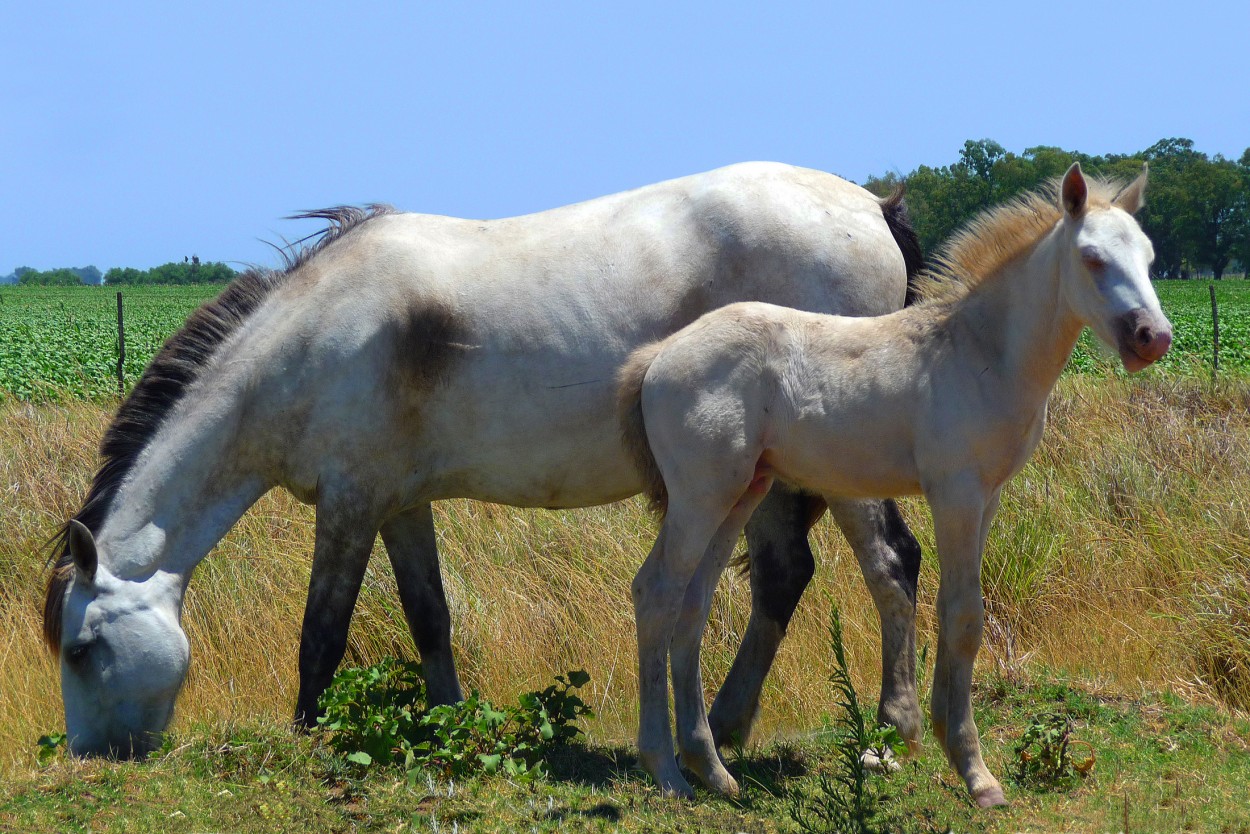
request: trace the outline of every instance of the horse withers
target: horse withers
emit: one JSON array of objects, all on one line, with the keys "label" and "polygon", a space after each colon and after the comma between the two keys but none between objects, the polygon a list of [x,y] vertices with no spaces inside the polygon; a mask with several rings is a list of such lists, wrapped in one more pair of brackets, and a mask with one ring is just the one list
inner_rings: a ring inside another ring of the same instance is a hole
[{"label": "horse withers", "polygon": [[[115,417],[101,444],[102,463],[83,506],[57,539],[57,563],[45,597],[45,637],[59,655],[69,743],[74,752],[138,755],[158,743],[190,661],[180,624],[182,598],[196,565],[254,501],[277,485],[316,505],[316,542],[300,649],[297,718],[308,724],[346,648],[348,624],[374,540],[382,535],[435,704],[458,700],[462,692],[452,659],[449,612],[439,573],[431,501],[455,497],[551,508],[586,506],[622,499],[642,486],[620,439],[614,404],[614,375],[633,349],[676,331],[708,311],[736,301],[762,300],[813,311],[875,316],[902,307],[919,254],[899,197],[885,200],[830,174],[771,163],[747,163],[525,217],[480,221],[373,210],[337,209],[311,214],[330,222],[330,231],[278,271],[248,271],[194,315],[157,355]],[[749,734],[764,676],[814,564],[805,536],[818,500],[779,488],[746,531],[753,556],[753,606],[747,634],[711,717],[722,739]],[[918,737],[921,723],[914,682],[914,591],[920,553],[892,503],[840,503],[833,510],[864,565],[883,620],[883,716]]]},{"label": "horse withers", "polygon": [[1172,332],[1148,277],[1154,249],[1132,216],[1141,203],[1146,174],[1124,187],[1088,181],[1074,164],[1054,190],[1024,196],[978,217],[944,249],[943,266],[922,289],[929,299],[888,316],[856,319],[810,313],[762,303],[731,304],[633,355],[620,375],[620,406],[624,429],[653,501],[667,510],[655,544],[633,583],[639,647],[641,761],[665,793],[690,796],[691,790],[674,762],[667,703],[667,664],[671,659],[680,758],[709,788],[730,795],[738,788],[718,757],[704,709],[698,652],[714,587],[746,522],[776,481],[840,501],[923,494],[932,509],[941,575],[937,601],[939,630],[931,709],[935,736],[980,806],[1004,804],[1002,788],[983,763],[971,703],[972,670],[984,627],[979,568],[989,527],[1005,482],[1022,467],[1041,438],[1049,395],[1086,324],[1117,351],[1128,371],[1141,370],[1169,350]]}]

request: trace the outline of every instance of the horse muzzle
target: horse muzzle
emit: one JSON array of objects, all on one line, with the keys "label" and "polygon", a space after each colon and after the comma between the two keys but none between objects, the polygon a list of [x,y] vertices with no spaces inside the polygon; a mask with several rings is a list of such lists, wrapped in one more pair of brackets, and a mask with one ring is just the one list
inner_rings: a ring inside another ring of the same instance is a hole
[{"label": "horse muzzle", "polygon": [[1117,348],[1125,369],[1131,373],[1142,370],[1166,354],[1172,343],[1172,328],[1170,323],[1162,314],[1139,307],[1118,317],[1114,322],[1117,335]]}]

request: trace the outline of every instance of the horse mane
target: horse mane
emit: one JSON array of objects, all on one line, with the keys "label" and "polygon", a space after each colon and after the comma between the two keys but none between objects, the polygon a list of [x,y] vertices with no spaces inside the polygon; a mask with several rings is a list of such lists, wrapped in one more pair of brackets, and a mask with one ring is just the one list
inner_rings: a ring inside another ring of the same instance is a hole
[{"label": "horse mane", "polygon": [[[966,223],[947,240],[933,257],[933,265],[915,279],[913,290],[920,302],[951,304],[964,298],[978,286],[996,274],[1008,263],[1023,254],[1049,233],[1063,216],[1060,194],[1060,178],[1055,178],[1036,190],[1018,195],[997,206],[984,210]],[[1122,181],[1088,177],[1088,206],[1095,208],[1107,208],[1126,185]]]},{"label": "horse mane", "polygon": [[[371,219],[394,212],[389,206],[371,205],[365,208],[345,206],[299,213],[288,219],[321,219],[329,224],[321,231],[279,249],[284,263],[281,271],[253,267],[236,277],[219,296],[202,304],[166,342],[146,368],[137,384],[120,406],[103,437],[99,448],[100,463],[81,509],[72,518],[97,534],[107,515],[113,499],[141,453],[163,425],[167,416],[200,376],[220,346],[236,332],[275,289],[287,283],[293,274],[325,249]],[[43,613],[43,635],[52,651],[60,649],[63,607],[74,569],[69,547],[69,524],[68,520],[48,542],[48,564],[53,566],[46,585]]]}]

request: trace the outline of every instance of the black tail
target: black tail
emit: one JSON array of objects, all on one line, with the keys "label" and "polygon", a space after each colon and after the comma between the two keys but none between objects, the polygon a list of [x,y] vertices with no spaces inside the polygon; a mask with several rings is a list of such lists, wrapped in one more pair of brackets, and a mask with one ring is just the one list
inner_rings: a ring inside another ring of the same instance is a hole
[{"label": "black tail", "polygon": [[924,255],[917,235],[914,230],[904,198],[906,184],[900,184],[888,197],[881,201],[881,209],[885,220],[904,258],[906,268],[907,288],[904,306],[909,306],[917,300],[915,289],[916,278],[925,268]]}]

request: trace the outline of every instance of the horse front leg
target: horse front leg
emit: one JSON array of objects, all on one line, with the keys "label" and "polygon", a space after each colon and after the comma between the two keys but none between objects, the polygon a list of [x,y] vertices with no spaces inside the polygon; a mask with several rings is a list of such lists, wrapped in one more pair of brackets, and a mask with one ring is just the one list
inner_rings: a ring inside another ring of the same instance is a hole
[{"label": "horse front leg", "polygon": [[316,514],[316,536],[309,588],[301,634],[299,657],[300,684],[294,719],[297,725],[312,727],[321,713],[318,700],[330,683],[346,651],[349,625],[378,528],[370,514],[362,509],[356,496],[327,494],[329,490],[323,490],[319,497]]},{"label": "horse front leg", "polygon": [[421,659],[430,705],[452,704],[463,700],[463,693],[455,667],[451,641],[451,618],[441,577],[431,505],[427,503],[390,518],[381,527],[381,534],[397,581],[402,607]]},{"label": "horse front leg", "polygon": [[923,735],[923,719],[916,686],[916,595],[921,556],[920,546],[908,528],[895,501],[831,500],[829,504],[833,516],[855,553],[863,576],[878,611],[881,627],[882,659],[881,694],[877,715],[878,723],[895,725],[913,753],[918,751]]},{"label": "horse front leg", "polygon": [[938,640],[931,708],[934,731],[950,762],[964,780],[972,797],[981,808],[1006,804],[1002,788],[984,763],[972,710],[971,692],[973,665],[981,643],[984,621],[984,606],[980,585],[980,568],[986,532],[997,505],[997,491],[988,496],[976,487],[958,487],[927,493],[933,513],[941,577],[937,598]]},{"label": "horse front leg", "polygon": [[814,574],[815,562],[807,537],[808,531],[824,509],[824,499],[802,493],[776,482],[746,524],[749,576],[752,595],[749,621],[740,647],[724,683],[715,697],[708,719],[716,746],[744,744],[749,740],[753,724],[758,714],[762,687],[801,595]]}]

